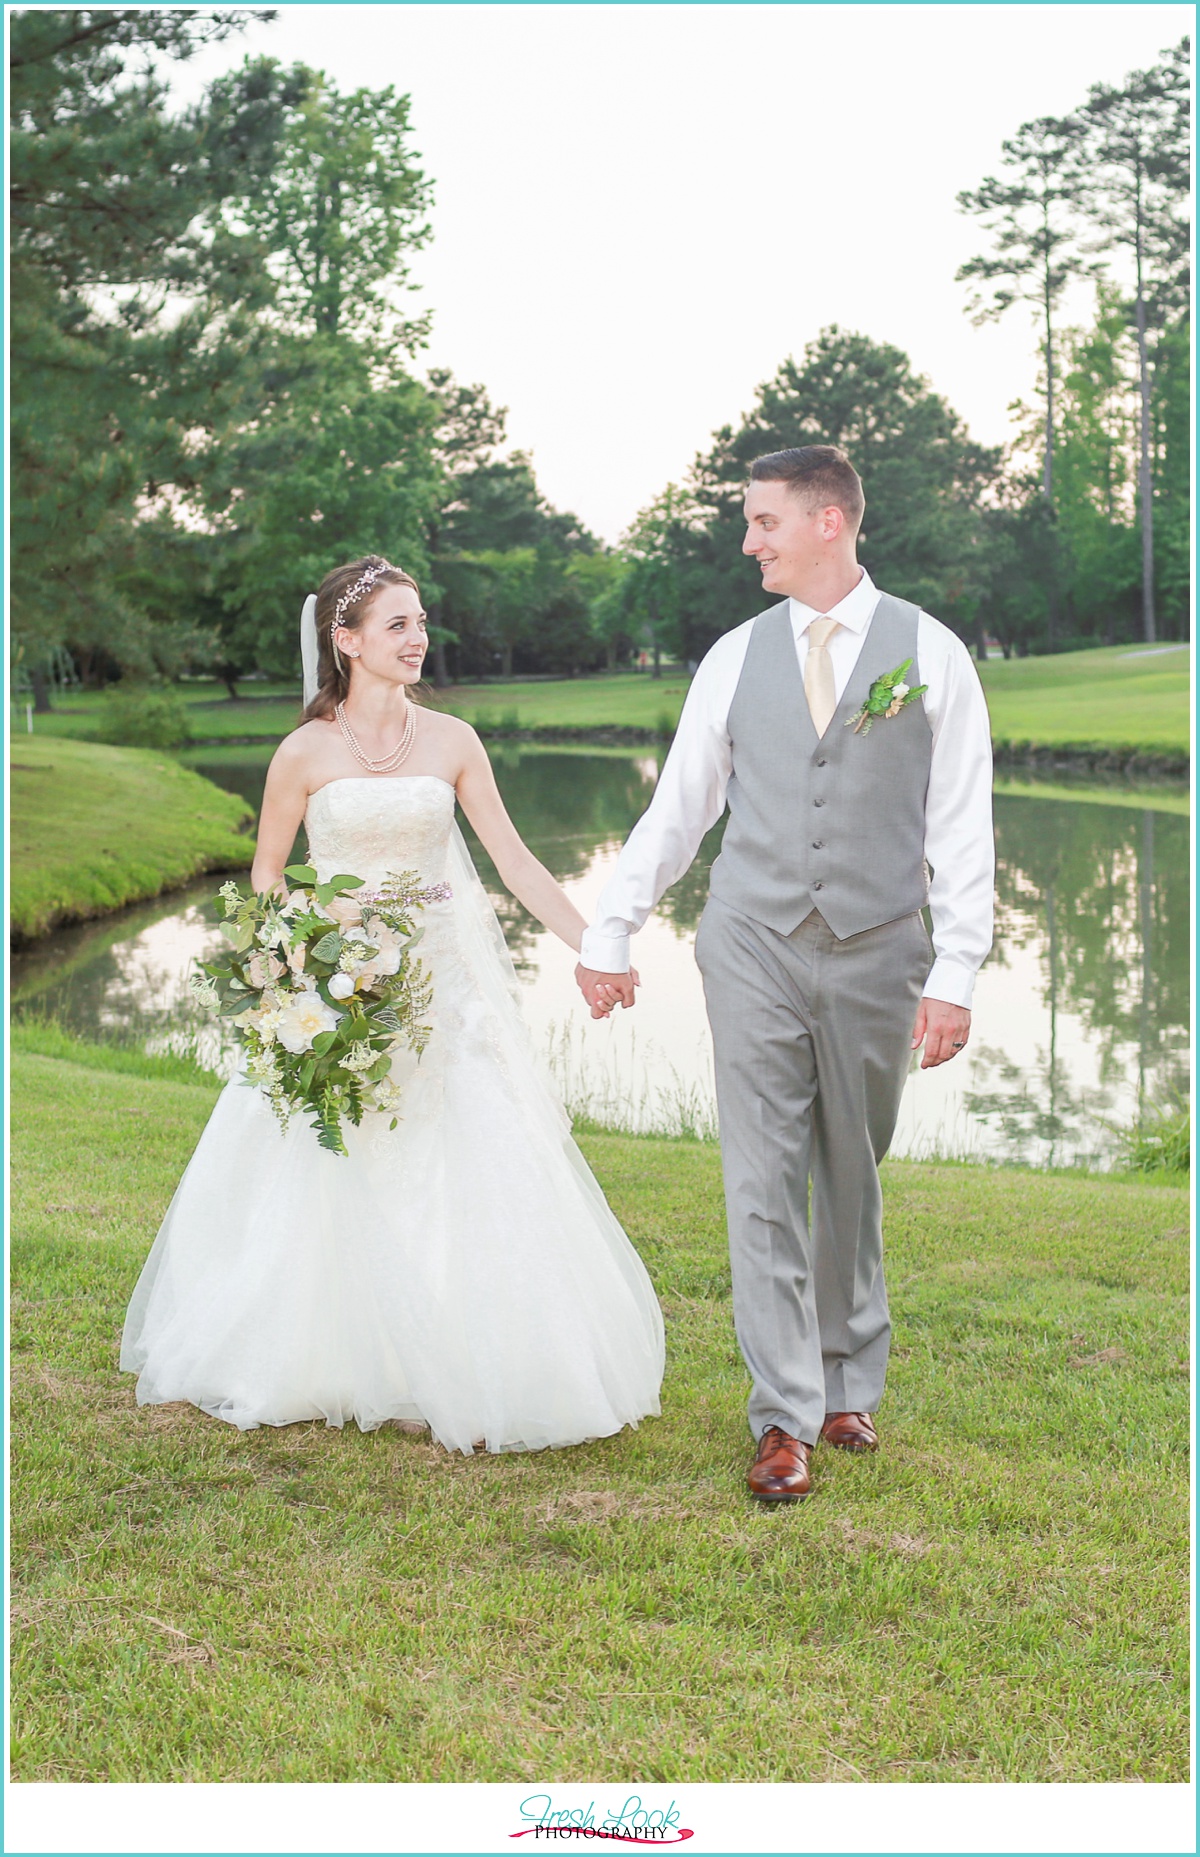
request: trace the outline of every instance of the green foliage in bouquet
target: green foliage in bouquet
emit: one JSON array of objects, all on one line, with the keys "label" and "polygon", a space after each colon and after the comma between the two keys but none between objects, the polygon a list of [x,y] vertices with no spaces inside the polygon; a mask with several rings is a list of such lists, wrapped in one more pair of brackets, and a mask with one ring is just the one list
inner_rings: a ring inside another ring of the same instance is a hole
[{"label": "green foliage in bouquet", "polygon": [[421,1021],[432,1000],[432,983],[412,951],[423,935],[414,918],[424,905],[449,899],[448,885],[421,887],[415,872],[389,873],[380,888],[368,891],[360,877],[341,873],[320,884],[312,867],[300,864],[284,872],[293,888],[286,900],[273,893],[245,896],[232,880],[221,886],[229,954],[205,964],[191,984],[198,1001],[228,1020],[247,1054],[247,1075],[266,1095],[285,1130],[294,1111],[309,1112],[321,1147],[345,1155],[342,1117],[359,1126],[365,1111],[391,1112],[393,1129],[402,1093],[390,1074],[393,1055],[404,1044],[420,1055],[431,1029]]},{"label": "green foliage in bouquet", "polygon": [[871,683],[868,697],[860,709],[844,726],[854,726],[855,733],[868,733],[875,718],[890,719],[922,695],[928,686],[923,684],[913,687],[903,680],[912,663],[911,657],[892,671],[883,674]]}]

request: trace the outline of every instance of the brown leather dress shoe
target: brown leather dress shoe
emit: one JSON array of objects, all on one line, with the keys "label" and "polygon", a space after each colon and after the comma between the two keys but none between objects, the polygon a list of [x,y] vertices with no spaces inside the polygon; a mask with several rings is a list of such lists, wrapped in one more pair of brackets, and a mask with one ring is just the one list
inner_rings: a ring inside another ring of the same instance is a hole
[{"label": "brown leather dress shoe", "polygon": [[776,1427],[768,1427],[763,1433],[755,1462],[748,1474],[747,1481],[752,1494],[761,1500],[771,1502],[788,1502],[803,1499],[810,1491],[809,1464],[810,1446]]},{"label": "brown leather dress shoe", "polygon": [[853,1451],[875,1451],[878,1447],[878,1439],[871,1413],[827,1413],[821,1432],[822,1439],[830,1444],[842,1449]]}]

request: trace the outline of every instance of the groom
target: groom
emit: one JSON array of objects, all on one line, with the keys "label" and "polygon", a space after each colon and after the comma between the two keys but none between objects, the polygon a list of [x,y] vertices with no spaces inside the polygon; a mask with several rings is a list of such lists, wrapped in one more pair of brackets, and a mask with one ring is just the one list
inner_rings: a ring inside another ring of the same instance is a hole
[{"label": "groom", "polygon": [[[851,1450],[873,1450],[891,1335],[883,1273],[879,1165],[892,1137],[911,1051],[924,1044],[923,1069],[949,1061],[968,1042],[973,979],[991,944],[993,871],[990,728],[979,680],[962,641],[915,606],[878,590],[855,556],[865,499],[847,455],[832,446],[804,446],[757,459],[745,497],[745,544],[777,604],[720,638],[696,670],[652,803],[629,837],[584,938],[577,978],[595,1018],[635,1002],[628,943],[728,804],[730,816],[696,940],[713,1040],[737,1337],[752,1380],[750,1427],[758,1449],[747,1483],[764,1502],[791,1502],[809,1494],[809,1455],[818,1439]],[[875,682],[912,660],[887,711],[856,724]],[[934,933],[932,950],[920,911],[928,900]]]}]

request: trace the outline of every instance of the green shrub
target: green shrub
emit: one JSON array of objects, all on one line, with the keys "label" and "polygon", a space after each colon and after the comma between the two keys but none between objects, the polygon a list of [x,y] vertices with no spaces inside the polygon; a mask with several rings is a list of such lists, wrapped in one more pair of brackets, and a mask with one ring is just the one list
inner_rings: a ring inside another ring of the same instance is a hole
[{"label": "green shrub", "polygon": [[519,731],[520,725],[519,710],[515,707],[507,707],[501,713],[500,723],[498,732],[504,734],[514,734]]},{"label": "green shrub", "polygon": [[1127,1164],[1134,1170],[1143,1174],[1190,1172],[1190,1107],[1179,1101],[1158,1108],[1125,1134]]},{"label": "green shrub", "polygon": [[186,706],[173,684],[124,680],[107,691],[94,739],[115,745],[159,749],[170,749],[184,745],[192,739],[192,729]]},{"label": "green shrub", "polygon": [[659,712],[655,726],[655,733],[662,740],[671,740],[675,734],[676,722],[670,711],[664,709]]}]

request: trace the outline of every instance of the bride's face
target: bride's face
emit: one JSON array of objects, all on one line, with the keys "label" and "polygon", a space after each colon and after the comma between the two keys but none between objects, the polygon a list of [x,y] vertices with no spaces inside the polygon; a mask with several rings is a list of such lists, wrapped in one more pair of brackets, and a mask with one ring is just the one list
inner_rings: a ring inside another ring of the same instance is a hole
[{"label": "bride's face", "polygon": [[427,648],[426,617],[416,591],[410,587],[384,584],[366,605],[361,623],[354,632],[342,631],[337,636],[338,647],[351,658],[353,679],[360,669],[369,675],[392,683],[415,684],[420,678]]}]

